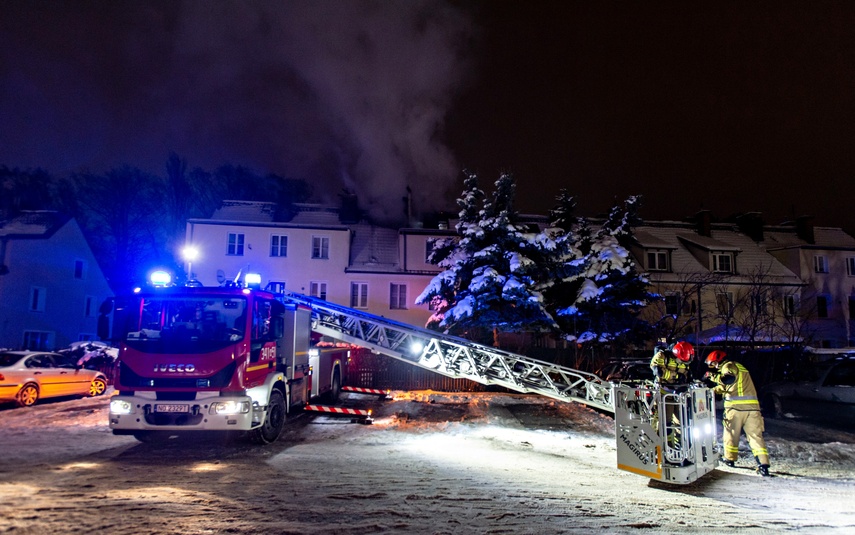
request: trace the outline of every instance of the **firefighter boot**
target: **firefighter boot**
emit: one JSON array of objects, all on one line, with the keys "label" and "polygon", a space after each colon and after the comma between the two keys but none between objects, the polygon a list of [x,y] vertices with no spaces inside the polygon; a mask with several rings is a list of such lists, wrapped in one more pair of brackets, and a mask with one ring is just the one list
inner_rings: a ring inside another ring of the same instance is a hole
[{"label": "firefighter boot", "polygon": [[761,476],[766,477],[770,477],[769,466],[768,464],[762,464],[758,466],[757,471]]},{"label": "firefighter boot", "polygon": [[729,467],[734,467],[735,465],[735,461],[729,459],[723,458],[720,459],[720,460],[722,464],[723,464]]}]

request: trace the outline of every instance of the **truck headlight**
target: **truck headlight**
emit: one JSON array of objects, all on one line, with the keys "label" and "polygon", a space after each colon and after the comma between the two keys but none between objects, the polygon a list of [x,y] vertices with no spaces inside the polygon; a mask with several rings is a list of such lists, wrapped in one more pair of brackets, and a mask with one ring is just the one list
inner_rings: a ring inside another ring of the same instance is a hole
[{"label": "truck headlight", "polygon": [[133,406],[130,402],[123,400],[119,399],[115,399],[110,401],[110,410],[109,408],[111,414],[119,414],[124,415],[133,413]]},{"label": "truck headlight", "polygon": [[249,401],[226,401],[222,402],[212,402],[209,409],[209,414],[218,415],[229,415],[247,413],[250,411],[250,405]]}]

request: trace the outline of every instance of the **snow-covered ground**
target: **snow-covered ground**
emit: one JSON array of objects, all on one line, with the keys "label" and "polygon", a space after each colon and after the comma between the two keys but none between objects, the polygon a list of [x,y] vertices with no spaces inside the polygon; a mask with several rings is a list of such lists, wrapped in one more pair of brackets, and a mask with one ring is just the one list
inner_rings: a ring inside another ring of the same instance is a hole
[{"label": "snow-covered ground", "polygon": [[346,394],[345,405],[375,409],[374,425],[361,425],[332,416],[304,415],[291,422],[279,442],[264,447],[208,436],[172,441],[163,445],[140,444],[130,437],[114,437],[106,426],[108,397],[43,403],[27,409],[0,409],[0,533],[60,534],[105,531],[116,533],[344,534],[371,533],[586,533],[594,530],[615,533],[755,533],[777,531],[852,533],[855,526],[855,434],[819,428],[792,420],[766,422],[774,478],[757,477],[746,445],[737,468],[720,468],[690,486],[669,485],[617,470],[612,418],[584,406],[535,396],[491,393],[444,394],[429,392],[395,392],[393,400],[379,401],[369,396]]}]

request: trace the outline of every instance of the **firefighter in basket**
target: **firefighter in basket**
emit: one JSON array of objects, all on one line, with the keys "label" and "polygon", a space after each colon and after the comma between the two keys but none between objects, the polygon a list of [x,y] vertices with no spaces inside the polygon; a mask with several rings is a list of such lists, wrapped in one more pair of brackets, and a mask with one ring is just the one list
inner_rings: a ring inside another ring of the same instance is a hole
[{"label": "firefighter in basket", "polygon": [[[692,381],[691,371],[690,367],[694,356],[694,348],[689,342],[680,341],[667,348],[661,349],[654,354],[650,365],[654,375],[654,388],[661,389],[661,393],[678,393],[685,392]],[[680,421],[672,405],[666,405],[665,416],[665,422],[671,422],[674,432],[668,432],[668,441],[671,446],[677,448],[680,444]],[[658,429],[658,409],[653,421],[654,427]]]},{"label": "firefighter in basket", "polygon": [[707,356],[705,363],[712,370],[705,375],[705,381],[714,391],[724,396],[723,435],[724,454],[721,460],[723,464],[733,467],[738,456],[740,434],[744,431],[757,464],[757,472],[765,477],[769,477],[769,456],[763,436],[764,422],[756,390],[748,370],[741,364],[728,360],[724,351],[714,350]]}]

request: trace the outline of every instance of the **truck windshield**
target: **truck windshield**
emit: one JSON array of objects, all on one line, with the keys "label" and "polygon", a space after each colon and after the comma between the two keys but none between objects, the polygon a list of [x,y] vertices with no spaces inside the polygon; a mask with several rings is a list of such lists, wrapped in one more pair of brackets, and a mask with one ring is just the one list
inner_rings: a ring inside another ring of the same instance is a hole
[{"label": "truck windshield", "polygon": [[139,324],[128,332],[126,340],[137,342],[155,340],[185,342],[195,341],[204,342],[236,342],[242,340],[246,333],[246,300],[241,298],[203,297],[191,298],[144,298],[139,301]]}]

